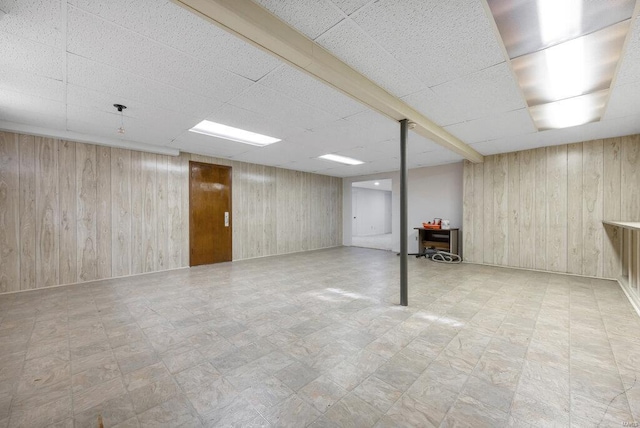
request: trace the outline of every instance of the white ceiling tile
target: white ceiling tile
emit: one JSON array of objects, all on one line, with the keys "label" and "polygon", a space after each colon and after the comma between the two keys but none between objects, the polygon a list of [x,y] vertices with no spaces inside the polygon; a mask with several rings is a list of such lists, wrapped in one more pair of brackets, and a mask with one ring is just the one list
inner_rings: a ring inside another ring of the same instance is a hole
[{"label": "white ceiling tile", "polygon": [[330,153],[355,159],[364,162],[371,162],[383,160],[388,158],[385,153],[378,152],[372,149],[361,147],[354,148],[336,151]]},{"label": "white ceiling tile", "polygon": [[463,161],[463,157],[455,153],[444,150],[438,150],[440,151],[427,152],[420,154],[412,155],[408,163],[408,168],[415,168],[427,166],[433,166]]},{"label": "white ceiling tile", "polygon": [[112,94],[114,98],[111,104],[118,103],[123,104],[119,100],[128,99],[148,105],[156,106],[163,109],[172,110],[195,116],[203,116],[222,105],[221,101],[191,93],[167,84],[161,83],[152,79],[146,78],[74,55],[69,54],[67,62],[69,84],[86,88],[92,88],[108,94]]},{"label": "white ceiling tile", "polygon": [[464,122],[445,127],[445,129],[466,143],[473,143],[509,137],[536,132],[536,129],[529,113],[528,109],[524,108],[509,112],[497,114],[479,119]]},{"label": "white ceiling tile", "polygon": [[239,95],[228,103],[232,105],[271,117],[279,123],[291,123],[292,126],[310,129],[337,120],[337,116],[317,109],[307,104],[297,101],[281,92],[277,92],[259,84],[254,84],[253,86]]},{"label": "white ceiling tile", "polygon": [[64,101],[65,92],[64,83],[60,80],[50,78],[7,67],[4,69],[0,78],[0,89],[29,95],[60,102]]},{"label": "white ceiling tile", "polygon": [[263,147],[254,147],[247,152],[232,157],[232,159],[240,161],[255,163],[269,162],[270,165],[280,165],[288,163],[294,160],[307,160],[323,154],[321,150],[294,142],[288,141],[282,141]]},{"label": "white ceiling tile", "polygon": [[421,90],[424,86],[417,77],[404,67],[390,54],[382,49],[351,20],[346,19],[318,38],[317,42],[343,61],[391,93],[399,97]]},{"label": "white ceiling tile", "polygon": [[332,165],[327,165],[327,163],[321,159],[313,158],[311,159],[302,159],[292,162],[285,164],[288,169],[291,169],[315,173],[322,173],[332,167]]},{"label": "white ceiling tile", "polygon": [[612,91],[605,111],[604,118],[606,120],[613,118],[626,116],[640,114],[640,81],[624,85],[616,85]]},{"label": "white ceiling tile", "polygon": [[313,40],[343,19],[344,17],[337,7],[328,0],[255,0],[257,2],[284,21],[308,37]]},{"label": "white ceiling tile", "polygon": [[0,27],[2,31],[46,45],[56,47],[61,47],[61,37],[60,30],[62,21],[61,6],[61,0],[2,0],[0,3],[0,10],[6,13],[0,17],[2,22]]},{"label": "white ceiling tile", "polygon": [[103,20],[94,15],[70,6],[68,14],[68,52],[123,70],[204,96],[224,101],[231,98],[251,85],[252,81],[185,54],[177,50],[151,40],[141,35]]},{"label": "white ceiling tile", "polygon": [[368,109],[366,106],[311,76],[284,63],[283,65],[259,81],[260,84],[279,92],[284,93],[297,100],[308,104],[325,112],[329,112],[342,118],[353,115]]},{"label": "white ceiling tile", "polygon": [[640,81],[640,18],[636,18],[630,31],[624,52],[621,61],[620,67],[615,81],[618,86]]},{"label": "white ceiling tile", "polygon": [[372,3],[352,15],[353,20],[377,42],[417,76],[427,86],[434,86],[505,61],[492,27],[481,2],[474,0],[445,1],[437,0],[381,0]]},{"label": "white ceiling tile", "polygon": [[[15,92],[3,89],[0,89],[0,116],[5,117],[0,120],[17,121],[7,118],[12,111],[16,117],[29,117],[25,114],[30,111],[36,115],[64,118],[66,109],[65,104],[59,101],[51,100],[22,93]],[[18,122],[33,125],[38,125],[33,121],[25,121],[24,119]]]},{"label": "white ceiling tile", "polygon": [[464,111],[457,104],[453,104],[437,94],[431,88],[426,88],[418,92],[403,97],[402,100],[432,121],[441,126],[444,126],[464,121],[465,117]]},{"label": "white ceiling tile", "polygon": [[29,40],[25,38],[0,31],[0,69],[11,69],[24,71],[33,74],[60,80],[63,78],[63,68],[64,58],[60,53],[60,49],[50,46]]},{"label": "white ceiling tile", "polygon": [[332,2],[340,8],[345,14],[349,15],[353,13],[368,3],[370,3],[374,0],[332,0]]},{"label": "white ceiling tile", "polygon": [[72,4],[101,18],[143,35],[194,57],[255,81],[280,65],[281,61],[185,9],[167,0],[144,1],[114,0],[107,2],[98,2],[94,0],[73,0]]},{"label": "white ceiling tile", "polygon": [[499,113],[525,108],[526,104],[506,62],[496,65],[432,88],[435,93],[461,110],[467,120],[477,119]]}]

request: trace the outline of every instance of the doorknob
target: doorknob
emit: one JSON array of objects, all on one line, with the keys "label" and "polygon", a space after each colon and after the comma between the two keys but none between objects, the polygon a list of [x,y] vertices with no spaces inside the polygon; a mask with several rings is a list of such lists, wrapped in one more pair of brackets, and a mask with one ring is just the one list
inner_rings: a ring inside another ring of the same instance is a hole
[{"label": "doorknob", "polygon": [[224,223],[225,227],[229,227],[229,212],[225,212],[224,215]]}]

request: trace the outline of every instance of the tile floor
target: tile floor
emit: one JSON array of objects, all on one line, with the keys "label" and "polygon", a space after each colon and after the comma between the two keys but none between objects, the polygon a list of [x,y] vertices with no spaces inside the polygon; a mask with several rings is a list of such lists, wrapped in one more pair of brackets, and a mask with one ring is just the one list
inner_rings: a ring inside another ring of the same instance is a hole
[{"label": "tile floor", "polygon": [[0,296],[0,427],[96,427],[99,415],[107,427],[170,426],[385,427],[616,426],[640,421],[640,320],[614,282],[464,264],[448,266],[410,257],[410,307],[398,307],[398,259],[396,254],[352,247],[281,256],[11,295]]},{"label": "tile floor", "polygon": [[393,247],[392,233],[375,235],[361,236],[352,236],[352,246],[365,248],[378,249],[384,250],[391,251]]}]

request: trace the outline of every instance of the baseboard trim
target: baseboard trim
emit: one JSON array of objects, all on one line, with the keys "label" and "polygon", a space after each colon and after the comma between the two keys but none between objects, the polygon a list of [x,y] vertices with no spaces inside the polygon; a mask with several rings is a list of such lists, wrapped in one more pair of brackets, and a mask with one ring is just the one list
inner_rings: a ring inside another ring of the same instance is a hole
[{"label": "baseboard trim", "polygon": [[618,278],[617,280],[621,288],[627,297],[632,306],[640,318],[640,299],[631,289],[626,279],[622,278]]}]

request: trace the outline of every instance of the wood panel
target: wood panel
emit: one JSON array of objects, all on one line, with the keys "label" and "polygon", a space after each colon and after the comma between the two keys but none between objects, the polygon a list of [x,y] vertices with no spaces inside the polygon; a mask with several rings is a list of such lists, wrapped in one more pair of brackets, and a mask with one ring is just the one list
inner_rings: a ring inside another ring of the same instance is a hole
[{"label": "wood panel", "polygon": [[508,154],[508,210],[508,228],[507,232],[508,250],[507,265],[512,266],[519,266],[520,260],[520,193],[520,154],[517,152]]},{"label": "wood panel", "polygon": [[547,174],[547,154],[545,148],[540,148],[535,150],[535,209],[534,217],[535,225],[535,269],[547,270],[546,243],[547,239],[546,230],[547,221],[546,200]]},{"label": "wood panel", "polygon": [[494,166],[493,183],[494,193],[493,197],[494,213],[494,263],[500,265],[508,265],[508,254],[509,246],[508,235],[509,225],[508,186],[508,155],[496,155],[494,158]]},{"label": "wood panel", "polygon": [[474,247],[473,236],[475,231],[473,221],[473,217],[476,213],[473,208],[474,194],[474,182],[473,165],[470,161],[464,160],[463,177],[463,249],[462,247],[463,257],[466,261],[473,262],[479,262],[474,257],[473,251]]},{"label": "wood panel", "polygon": [[[19,263],[20,267],[20,286],[15,289],[24,290],[36,288],[36,188],[35,165],[35,137],[26,135],[19,135],[19,153],[20,161],[19,165],[20,171],[19,181],[20,191],[19,213],[20,219],[19,241],[20,245]],[[3,169],[0,165],[0,170]]]},{"label": "wood panel", "polygon": [[516,266],[532,269],[535,268],[536,242],[535,227],[535,200],[536,174],[535,151],[529,150],[520,153],[519,215],[519,252],[520,258]]},{"label": "wood panel", "polygon": [[47,138],[36,137],[35,141],[36,151],[36,175],[38,179],[36,185],[36,281],[37,287],[50,286],[60,284],[59,279],[59,232],[58,228],[59,216],[58,191],[58,140]]},{"label": "wood panel", "polygon": [[131,158],[132,152],[128,150],[123,149],[111,148],[111,186],[112,198],[111,202],[112,208],[112,275],[116,277],[128,275],[132,273],[131,268],[131,244]]},{"label": "wood panel", "polygon": [[[603,199],[603,219],[615,220],[616,219],[621,219],[621,192],[622,188],[621,181],[621,138],[611,138],[603,141],[604,156],[603,175],[604,190]],[[604,277],[613,278],[617,278],[622,272],[621,260],[622,244],[622,237],[619,229],[611,226],[605,226],[605,232],[603,252],[604,261],[603,272]]]},{"label": "wood panel", "polygon": [[111,149],[103,146],[97,146],[96,165],[97,180],[96,197],[97,202],[96,223],[96,270],[98,279],[110,278],[112,274],[111,217],[112,212],[111,207]]},{"label": "wood panel", "polygon": [[572,144],[567,146],[567,213],[568,217],[567,228],[567,272],[581,275],[583,264],[582,256],[583,250],[583,228],[582,224],[583,216],[582,212],[583,208],[583,188],[582,184],[583,180],[582,159],[583,155],[582,151],[583,147],[582,143]]},{"label": "wood panel", "polygon": [[473,181],[474,195],[472,205],[472,207],[474,214],[472,219],[473,223],[473,240],[474,244],[472,250],[473,259],[477,262],[481,263],[483,258],[482,252],[483,246],[483,225],[485,221],[483,193],[484,185],[484,166],[481,162],[473,165]]},{"label": "wood panel", "polygon": [[603,241],[604,229],[602,225],[603,213],[603,172],[604,156],[602,139],[589,142],[585,142],[583,146],[582,166],[583,176],[583,190],[582,225],[583,229],[581,274],[585,275],[603,277]]},{"label": "wood panel", "polygon": [[19,187],[19,161],[18,136],[11,133],[0,133],[0,140],[0,292],[17,291],[21,285],[19,257],[20,253],[19,240],[20,221]]},{"label": "wood panel", "polygon": [[[629,136],[535,149],[516,153],[487,156],[483,165],[484,171],[482,179],[473,173],[475,166],[468,162],[464,164],[464,216],[465,234],[471,236],[464,242],[477,248],[465,248],[465,254],[473,254],[481,248],[484,254],[483,262],[488,263],[609,278],[618,278],[623,269],[621,264],[622,234],[617,228],[602,225],[602,220],[640,221],[640,135]],[[473,222],[481,207],[477,200],[481,192],[483,201],[482,213],[491,215],[493,222]],[[483,232],[483,242],[478,244],[474,238]],[[480,180],[484,186],[481,191],[475,191]],[[491,177],[492,189],[486,187]]]},{"label": "wood panel", "polygon": [[142,199],[143,203],[142,210],[142,272],[152,272],[157,270],[157,253],[159,248],[158,244],[157,235],[158,222],[156,201],[158,180],[157,179],[157,158],[159,155],[148,153],[142,153],[142,169],[143,173],[142,178]]},{"label": "wood panel", "polygon": [[60,247],[59,264],[59,277],[60,283],[65,284],[74,283],[78,281],[77,267],[77,202],[78,198],[76,176],[76,142],[60,141],[58,147],[59,171],[58,169],[59,187],[59,207],[60,211],[59,215],[60,219],[59,228]]},{"label": "wood panel", "polygon": [[622,186],[621,193],[621,216],[623,221],[640,221],[640,135],[636,135],[622,138],[622,149],[621,182]]},{"label": "wood panel", "polygon": [[487,157],[483,165],[483,193],[484,205],[483,210],[484,214],[483,237],[483,250],[482,248],[483,258],[479,262],[494,264],[495,262],[493,250],[494,242],[494,213],[493,194],[494,190],[493,185],[494,157]]},{"label": "wood panel", "polygon": [[547,222],[546,238],[547,270],[553,271],[566,272],[567,266],[567,173],[568,169],[567,156],[567,145],[547,147],[547,184],[546,192],[547,196],[546,203],[547,210],[546,214]]},{"label": "wood panel", "polygon": [[191,158],[214,164],[233,166],[234,175],[242,173],[244,186],[234,187],[233,196],[244,227],[234,237],[234,259],[256,257],[340,245],[342,237],[342,179],[189,154],[172,157],[73,142],[0,132],[0,276],[0,292],[26,290],[46,286],[142,273],[188,266],[188,163]]},{"label": "wood panel", "polygon": [[96,215],[98,206],[97,199],[97,153],[95,145],[79,144],[76,147],[76,163],[75,176],[78,195],[77,202],[77,278],[76,282],[82,282],[97,279],[97,236]]},{"label": "wood panel", "polygon": [[183,238],[182,233],[182,182],[181,161],[179,157],[168,157],[167,204],[168,219],[167,228],[167,269],[173,269],[182,266],[181,260],[182,254],[182,242]]}]

